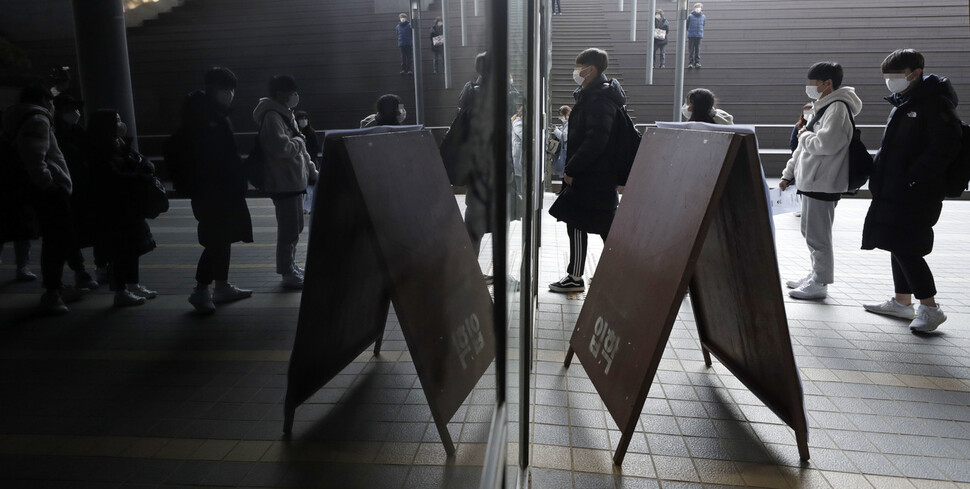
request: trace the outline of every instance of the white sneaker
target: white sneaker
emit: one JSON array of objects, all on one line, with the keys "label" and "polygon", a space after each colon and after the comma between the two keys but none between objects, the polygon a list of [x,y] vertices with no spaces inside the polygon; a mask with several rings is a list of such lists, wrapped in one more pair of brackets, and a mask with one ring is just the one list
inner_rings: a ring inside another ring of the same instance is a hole
[{"label": "white sneaker", "polygon": [[917,310],[915,319],[910,323],[910,330],[915,333],[927,333],[936,330],[941,324],[947,320],[946,316],[942,311],[940,306],[933,307],[921,305]]},{"label": "white sneaker", "polygon": [[914,319],[916,315],[913,304],[903,305],[896,301],[894,297],[888,300],[879,304],[866,304],[862,306],[865,310],[873,313],[896,317],[910,320]]},{"label": "white sneaker", "polygon": [[239,288],[231,284],[227,284],[222,287],[216,286],[211,295],[211,301],[216,304],[225,303],[243,299],[251,297],[253,292],[252,290],[239,289]]},{"label": "white sneaker", "polygon": [[802,211],[800,210],[794,210],[793,213],[794,217],[799,218],[801,217],[802,213]]},{"label": "white sneaker", "polygon": [[143,285],[139,284],[128,284],[127,287],[128,292],[138,297],[141,297],[145,299],[153,299],[157,296],[157,292],[147,289]]},{"label": "white sneaker", "polygon": [[282,282],[281,284],[284,288],[298,290],[302,290],[304,285],[304,278],[294,272],[292,273],[284,274],[282,277]]},{"label": "white sneaker", "polygon": [[294,264],[293,269],[293,273],[301,277],[305,277],[305,269],[300,267],[299,266]]},{"label": "white sneaker", "polygon": [[141,305],[146,302],[146,298],[134,294],[127,290],[120,290],[115,293],[114,301],[113,303],[115,307],[127,307]]},{"label": "white sneaker", "polygon": [[794,298],[805,300],[819,300],[827,297],[827,285],[818,283],[813,278],[804,283],[802,286],[793,290],[789,291],[789,295]]},{"label": "white sneaker", "polygon": [[787,281],[786,284],[787,288],[792,289],[796,289],[804,285],[805,283],[814,278],[814,272],[809,272],[806,276],[798,280],[791,281]]},{"label": "white sneaker", "polygon": [[194,289],[188,300],[199,314],[211,314],[215,312],[216,308],[213,299],[212,293],[208,287],[201,289]]}]

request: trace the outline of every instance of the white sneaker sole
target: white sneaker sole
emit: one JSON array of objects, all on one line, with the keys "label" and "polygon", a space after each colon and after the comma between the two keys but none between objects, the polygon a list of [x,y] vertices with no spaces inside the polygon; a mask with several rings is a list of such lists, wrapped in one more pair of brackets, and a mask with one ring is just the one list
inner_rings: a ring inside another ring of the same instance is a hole
[{"label": "white sneaker sole", "polygon": [[585,286],[575,287],[576,286],[570,287],[562,287],[558,286],[550,285],[549,290],[553,292],[567,293],[576,292],[581,292],[585,291]]},{"label": "white sneaker sole", "polygon": [[867,311],[871,313],[887,316],[894,317],[902,319],[911,320],[915,319],[915,311],[909,314],[892,311],[887,311],[878,309],[867,305],[863,305],[863,308]]},{"label": "white sneaker sole", "polygon": [[800,292],[796,289],[789,292],[789,296],[796,299],[803,300],[821,300],[827,298],[827,293],[817,294],[806,294]]}]

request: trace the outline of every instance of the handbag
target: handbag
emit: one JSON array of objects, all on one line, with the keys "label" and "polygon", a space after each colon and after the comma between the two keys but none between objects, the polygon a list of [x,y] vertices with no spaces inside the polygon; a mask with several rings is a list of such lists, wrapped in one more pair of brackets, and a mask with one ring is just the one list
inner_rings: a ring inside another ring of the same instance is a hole
[{"label": "handbag", "polygon": [[444,43],[444,35],[442,34],[443,35],[434,36],[432,39],[433,46],[438,47],[438,46],[442,46]]},{"label": "handbag", "polygon": [[660,40],[662,41],[666,39],[667,31],[661,28],[655,28],[654,31],[654,37],[656,40]]}]

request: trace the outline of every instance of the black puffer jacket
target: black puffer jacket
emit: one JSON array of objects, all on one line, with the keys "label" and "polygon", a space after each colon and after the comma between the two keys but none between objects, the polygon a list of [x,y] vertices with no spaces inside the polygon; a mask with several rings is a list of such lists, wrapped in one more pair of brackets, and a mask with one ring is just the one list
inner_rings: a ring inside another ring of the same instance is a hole
[{"label": "black puffer jacket", "polygon": [[611,148],[614,137],[614,125],[619,111],[626,102],[626,95],[617,80],[607,80],[605,76],[601,76],[585,88],[579,88],[573,93],[576,102],[570,115],[565,174],[573,179],[572,185],[565,186],[550,212],[558,219],[585,231],[601,234],[607,234],[618,204],[617,188],[618,184]]},{"label": "black puffer jacket", "polygon": [[932,226],[938,221],[945,195],[945,172],[947,167],[959,154],[961,143],[960,121],[955,112],[958,98],[949,80],[930,74],[903,96],[894,95],[885,99],[893,106],[869,184],[873,197],[863,230],[863,249],[879,248],[899,254],[924,256],[932,252],[933,242]]},{"label": "black puffer jacket", "polygon": [[145,218],[138,214],[136,201],[143,197],[138,194],[138,189],[143,189],[145,179],[151,179],[154,168],[146,158],[133,150],[125,144],[119,144],[117,148],[103,145],[92,146],[88,151],[90,174],[96,196],[94,208],[99,220],[95,230],[97,236],[94,245],[101,247],[110,259],[141,256],[153,250],[156,246],[151,230]]},{"label": "black puffer jacket", "polygon": [[181,129],[190,148],[189,153],[197,190],[193,192],[191,203],[194,215],[199,222],[198,239],[203,246],[218,245],[236,242],[253,242],[251,217],[246,200],[248,184],[245,168],[236,145],[233,128],[228,116],[229,110],[203,91],[197,91],[187,96],[183,109]]}]

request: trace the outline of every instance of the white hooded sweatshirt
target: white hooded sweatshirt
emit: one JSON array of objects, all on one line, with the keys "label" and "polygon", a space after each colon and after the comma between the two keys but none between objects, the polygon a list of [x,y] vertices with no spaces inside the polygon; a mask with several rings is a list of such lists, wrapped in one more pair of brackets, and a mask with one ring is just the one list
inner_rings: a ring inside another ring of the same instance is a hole
[{"label": "white hooded sweatshirt", "polygon": [[[863,105],[861,99],[857,96],[853,87],[841,87],[814,103],[814,109],[817,114],[823,108],[830,105],[815,124],[812,131],[803,131],[798,139],[798,144],[782,175],[783,180],[794,181],[795,186],[802,192],[841,193],[848,191],[849,167],[848,163],[849,147],[853,134],[852,123],[849,116],[850,112],[854,118],[860,113]],[[846,103],[834,103],[842,100]]]}]

